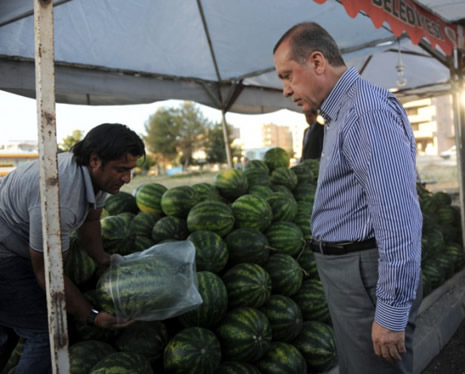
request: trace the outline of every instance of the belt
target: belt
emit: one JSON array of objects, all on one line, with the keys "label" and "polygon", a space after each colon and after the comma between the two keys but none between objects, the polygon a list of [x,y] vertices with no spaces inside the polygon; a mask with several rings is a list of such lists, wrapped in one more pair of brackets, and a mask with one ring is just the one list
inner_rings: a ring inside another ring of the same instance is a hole
[{"label": "belt", "polygon": [[352,252],[365,250],[370,249],[377,248],[376,238],[371,238],[366,240],[357,242],[325,242],[319,241],[312,239],[309,240],[308,243],[313,252],[316,252],[327,255],[341,255],[346,254]]}]

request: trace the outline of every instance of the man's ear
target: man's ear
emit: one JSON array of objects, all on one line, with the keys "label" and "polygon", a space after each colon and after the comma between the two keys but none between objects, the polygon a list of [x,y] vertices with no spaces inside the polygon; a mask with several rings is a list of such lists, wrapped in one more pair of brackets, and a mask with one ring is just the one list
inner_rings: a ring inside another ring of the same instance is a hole
[{"label": "man's ear", "polygon": [[100,168],[101,164],[101,160],[97,155],[96,153],[91,153],[90,157],[89,158],[89,166],[92,170],[96,170],[96,169]]},{"label": "man's ear", "polygon": [[308,57],[308,63],[311,64],[314,70],[317,74],[319,74],[323,73],[326,67],[327,62],[323,54],[319,51],[313,51]]}]

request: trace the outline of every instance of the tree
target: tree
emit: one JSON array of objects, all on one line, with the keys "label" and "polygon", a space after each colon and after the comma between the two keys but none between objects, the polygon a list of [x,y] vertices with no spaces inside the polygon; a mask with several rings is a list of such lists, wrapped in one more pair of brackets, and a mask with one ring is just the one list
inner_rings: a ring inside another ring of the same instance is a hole
[{"label": "tree", "polygon": [[82,139],[84,134],[83,131],[79,130],[73,130],[71,135],[66,136],[68,137],[63,138],[63,142],[61,143],[59,148],[60,150],[65,152],[70,151],[73,146]]},{"label": "tree", "polygon": [[148,149],[157,155],[157,158],[165,162],[174,162],[178,159],[182,159],[186,168],[191,162],[193,153],[197,150],[202,148],[204,144],[206,131],[210,125],[209,121],[202,115],[199,108],[191,102],[186,102],[179,108],[160,108],[155,114],[151,116],[145,126],[147,133],[145,139]]},{"label": "tree", "polygon": [[[205,151],[207,155],[207,161],[210,163],[226,163],[227,159],[225,146],[223,128],[221,123],[217,123],[208,130],[207,136],[205,144]],[[231,145],[234,139],[229,135],[229,142],[231,149],[231,157],[241,157],[241,149],[237,147]],[[228,134],[232,133],[232,127],[228,124]]]}]

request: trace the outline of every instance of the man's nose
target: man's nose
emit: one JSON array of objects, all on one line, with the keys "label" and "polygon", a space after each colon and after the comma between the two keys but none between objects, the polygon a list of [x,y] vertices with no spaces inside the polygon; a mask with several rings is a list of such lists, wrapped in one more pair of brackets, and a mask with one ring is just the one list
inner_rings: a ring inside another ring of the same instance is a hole
[{"label": "man's nose", "polygon": [[123,174],[122,181],[127,184],[128,183],[131,181],[132,175],[132,170],[130,171],[128,171]]}]

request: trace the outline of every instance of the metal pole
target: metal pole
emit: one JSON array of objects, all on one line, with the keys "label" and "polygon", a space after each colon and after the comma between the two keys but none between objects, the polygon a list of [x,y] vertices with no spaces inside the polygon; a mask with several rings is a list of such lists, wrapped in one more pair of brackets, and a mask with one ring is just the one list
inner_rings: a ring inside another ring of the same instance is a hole
[{"label": "metal pole", "polygon": [[228,167],[231,168],[233,167],[232,158],[229,140],[229,134],[227,126],[227,124],[225,116],[225,112],[226,111],[222,110],[222,123],[223,133],[224,137],[226,154]]},{"label": "metal pole", "polygon": [[465,169],[465,107],[462,101],[462,93],[464,92],[463,65],[463,54],[455,48],[453,69],[451,69],[451,77],[453,101],[455,133],[457,154],[458,181],[459,183],[459,193],[461,216],[462,240],[462,245],[465,244],[465,183],[464,184]]},{"label": "metal pole", "polygon": [[61,233],[59,207],[59,191],[57,157],[55,101],[54,50],[53,15],[53,2],[49,0],[34,0],[35,50],[36,84],[37,117],[38,127],[40,184],[45,273],[46,281],[46,288],[52,368],[54,374],[66,374],[70,372],[64,286],[63,266],[61,246]]}]

